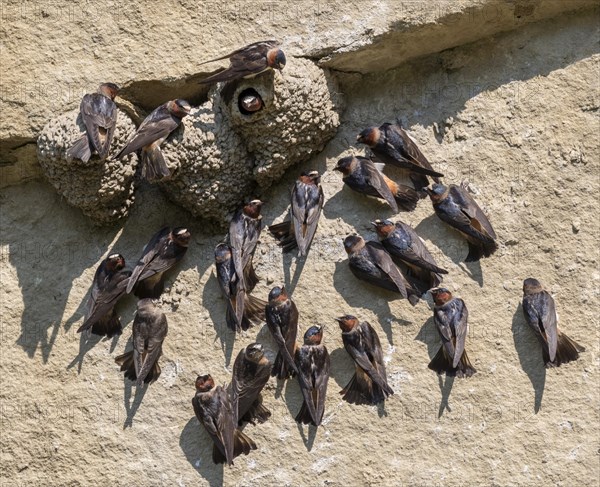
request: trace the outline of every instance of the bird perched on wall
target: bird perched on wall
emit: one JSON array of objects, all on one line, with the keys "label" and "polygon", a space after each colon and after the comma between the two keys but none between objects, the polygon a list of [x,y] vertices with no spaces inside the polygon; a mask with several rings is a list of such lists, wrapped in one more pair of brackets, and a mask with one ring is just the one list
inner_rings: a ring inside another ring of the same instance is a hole
[{"label": "bird perched on wall", "polygon": [[415,209],[420,196],[414,189],[402,184],[397,184],[382,173],[383,164],[377,164],[364,157],[356,156],[348,156],[339,160],[334,170],[339,171],[343,174],[343,182],[355,191],[370,196],[383,199],[387,202],[394,212],[403,211],[411,211]]},{"label": "bird perched on wall", "polygon": [[418,279],[426,283],[427,289],[439,286],[442,280],[441,274],[447,274],[448,271],[438,266],[432,256],[427,249],[425,245],[411,226],[401,221],[394,223],[389,220],[378,220],[372,223],[375,228],[381,243],[391,256],[395,263],[399,265],[405,265],[408,271]]},{"label": "bird perched on wall", "polygon": [[76,158],[88,163],[93,151],[103,160],[107,158],[114,133],[118,114],[117,107],[114,101],[120,88],[114,83],[102,83],[96,93],[84,95],[80,104],[80,115],[86,129],[86,133],[82,135],[72,147],[68,149],[66,155],[68,159]]},{"label": "bird perched on wall", "polygon": [[231,466],[234,459],[241,454],[248,455],[251,450],[257,450],[254,441],[236,427],[236,415],[228,387],[216,386],[214,380],[210,374],[197,377],[195,384],[196,392],[191,401],[197,418],[207,431],[213,442],[213,448],[212,459],[215,464],[226,463]]},{"label": "bird perched on wall", "polygon": [[225,81],[231,81],[243,78],[252,77],[270,69],[282,70],[285,66],[286,62],[286,58],[284,52],[280,49],[278,41],[273,40],[255,42],[221,57],[212,59],[199,64],[201,65],[220,60],[229,59],[231,65],[224,70],[213,75],[201,81],[200,83],[213,83]]},{"label": "bird perched on wall", "polygon": [[[215,249],[215,261],[217,278],[222,294],[227,301],[226,322],[229,328],[233,331],[248,330],[254,323],[255,325],[265,320],[265,310],[266,302],[256,297],[249,294],[254,288],[258,281],[251,262],[245,267],[245,281],[248,288],[245,293],[241,288],[233,261],[231,248],[225,243],[219,243]],[[239,323],[237,318],[239,314],[237,307],[241,301],[243,308],[241,313],[242,319]],[[239,298],[239,293],[243,293],[243,299]]]},{"label": "bird perched on wall", "polygon": [[126,291],[126,287],[132,270],[125,269],[125,260],[121,254],[112,253],[99,266],[95,274],[84,322],[77,332],[90,330],[93,334],[110,337],[121,334],[122,328],[119,318],[114,308]]},{"label": "bird perched on wall", "polygon": [[268,327],[278,347],[278,352],[272,370],[272,375],[284,380],[297,372],[297,368],[294,359],[296,348],[296,340],[298,328],[298,311],[295,304],[288,295],[284,287],[280,287],[276,286],[270,291],[269,296],[268,303],[265,309],[265,316]]},{"label": "bird perched on wall", "polygon": [[376,332],[368,322],[359,322],[355,316],[346,315],[336,319],[342,331],[342,339],[346,350],[355,362],[355,373],[350,381],[339,394],[343,394],[343,399],[352,404],[366,404],[373,405],[383,402],[389,396],[394,394],[393,390],[388,384],[380,341]]},{"label": "bird perched on wall", "polygon": [[141,176],[151,182],[162,179],[171,175],[164,158],[160,146],[167,138],[181,123],[183,118],[190,113],[191,107],[186,100],[177,99],[169,101],[158,107],[145,118],[133,136],[126,145],[113,159],[119,159],[133,152],[141,150]]},{"label": "bird perched on wall", "polygon": [[323,190],[320,185],[320,175],[316,170],[306,173],[302,173],[295,184],[291,194],[290,220],[277,224],[269,226],[269,230],[279,241],[285,253],[298,247],[300,257],[306,255],[316,231],[324,200]]},{"label": "bird perched on wall", "polygon": [[127,285],[126,292],[130,294],[133,289],[137,297],[157,299],[162,293],[164,289],[164,272],[171,268],[181,260],[187,251],[191,237],[190,232],[185,228],[177,228],[165,227],[154,235],[144,249],[142,255],[132,273]]},{"label": "bird perched on wall", "polygon": [[483,257],[489,257],[497,250],[496,235],[487,217],[477,203],[470,195],[464,183],[460,186],[452,184],[448,187],[441,184],[434,184],[431,189],[425,189],[430,197],[435,212],[441,220],[457,230],[465,237],[468,243],[469,252],[465,260],[467,262],[477,261]]},{"label": "bird perched on wall", "polygon": [[121,366],[121,371],[125,371],[125,377],[135,382],[138,386],[156,381],[161,372],[158,360],[162,353],[162,345],[168,331],[168,326],[166,317],[154,303],[151,299],[141,299],[137,305],[137,309],[133,324],[133,332],[132,336],[133,350],[115,358],[115,362]]},{"label": "bird perched on wall", "polygon": [[323,330],[322,326],[311,326],[304,335],[304,344],[296,350],[295,360],[298,370],[298,376],[305,380],[299,381],[304,400],[300,410],[295,419],[299,423],[317,426],[321,424],[324,412],[326,393],[330,367],[330,358],[326,347],[322,344]]},{"label": "bird perched on wall", "polygon": [[434,321],[442,341],[441,347],[429,364],[428,367],[441,375],[445,373],[447,376],[470,377],[477,372],[470,362],[465,349],[465,343],[468,330],[468,313],[466,305],[462,299],[453,297],[450,291],[444,288],[437,288],[430,291],[434,300]]},{"label": "bird perched on wall", "polygon": [[247,268],[247,266],[252,266],[252,260],[262,228],[262,217],[260,214],[263,203],[257,199],[249,202],[236,212],[230,223],[228,237],[229,245],[231,249],[233,258],[233,263],[238,281],[237,304],[235,308],[237,313],[237,320],[240,324],[243,318],[244,302],[246,294],[251,286],[246,281],[246,276],[251,275],[256,276],[253,270]]},{"label": "bird perched on wall", "polygon": [[559,330],[557,326],[557,317],[554,300],[550,294],[546,291],[538,280],[532,278],[524,279],[523,288],[523,310],[527,323],[535,333],[542,346],[542,352],[545,368],[555,367],[579,359],[579,352],[584,352],[585,348],[580,345]]},{"label": "bird perched on wall", "polygon": [[261,391],[269,379],[272,365],[264,354],[262,345],[258,343],[252,343],[239,351],[233,366],[232,381],[230,385],[230,390],[234,412],[237,419],[237,423],[248,422],[254,423],[256,421],[263,423],[271,416],[271,412],[262,405],[262,398]]},{"label": "bird perched on wall", "polygon": [[439,178],[444,176],[433,169],[431,165],[419,149],[415,142],[401,126],[400,123],[393,124],[385,123],[379,127],[370,127],[362,131],[357,137],[357,141],[367,145],[373,153],[381,162],[406,169],[410,172],[410,178],[418,191],[430,185],[427,176],[432,177],[435,182],[439,182]]},{"label": "bird perched on wall", "polygon": [[394,263],[391,257],[380,243],[371,241],[367,242],[360,236],[350,235],[344,241],[344,247],[348,255],[349,259],[348,263],[351,271],[358,279],[365,281],[371,284],[400,294],[403,298],[408,299],[413,306],[417,304],[421,294],[418,290],[413,287]]}]

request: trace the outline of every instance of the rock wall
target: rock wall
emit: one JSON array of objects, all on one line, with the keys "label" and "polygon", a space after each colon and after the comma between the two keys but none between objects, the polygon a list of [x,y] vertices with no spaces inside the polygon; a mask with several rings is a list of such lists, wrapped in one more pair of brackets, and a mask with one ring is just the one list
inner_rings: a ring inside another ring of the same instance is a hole
[{"label": "rock wall", "polygon": [[[588,2],[517,1],[513,2],[474,1],[429,3],[384,1],[269,3],[166,2],[155,4],[20,2],[3,2],[2,107],[0,134],[2,155],[1,230],[1,485],[79,486],[96,485],[217,485],[584,486],[598,484],[599,418],[598,240],[597,197],[600,190],[598,128],[598,10]],[[305,263],[283,255],[274,240],[264,232],[255,258],[261,280],[254,293],[265,298],[272,285],[286,283],[299,307],[301,332],[316,322],[325,325],[325,343],[332,355],[332,371],[322,428],[299,428],[293,420],[302,400],[296,382],[268,382],[264,403],[274,414],[266,424],[245,429],[260,448],[226,468],[212,464],[210,439],[194,417],[191,402],[196,374],[210,372],[221,384],[229,379],[234,358],[240,348],[257,339],[275,350],[266,327],[256,327],[237,337],[228,331],[212,263],[213,248],[224,235],[169,201],[157,187],[141,186],[125,220],[117,226],[98,228],[39,177],[33,142],[41,128],[51,117],[77,107],[81,94],[107,79],[125,85],[123,108],[136,120],[156,104],[181,93],[198,105],[207,98],[196,83],[202,60],[259,38],[283,38],[292,64],[295,56],[310,57],[332,70],[347,103],[336,136],[319,155],[286,171],[282,180],[264,193],[264,223],[279,221],[286,215],[290,189],[300,170],[320,170],[326,201],[316,238]],[[363,151],[354,145],[356,134],[363,128],[399,117],[433,164],[453,183],[468,179],[500,238],[497,254],[476,264],[460,264],[467,252],[465,242],[439,223],[426,199],[412,213],[398,215],[417,229],[442,267],[451,271],[443,283],[466,302],[471,315],[467,348],[478,374],[467,380],[437,378],[426,366],[440,344],[431,319],[431,301],[414,306],[356,281],[348,269],[341,238],[353,231],[374,239],[369,221],[392,216],[384,204],[362,198],[347,189],[332,169],[339,157]],[[129,297],[120,308],[125,333],[116,339],[86,341],[77,334],[95,269],[110,250],[121,252],[132,265],[152,233],[165,224],[188,226],[194,237],[182,265],[172,272],[161,304],[169,321],[160,381],[139,392],[121,377],[113,358],[129,346],[135,299]],[[390,384],[397,393],[382,407],[356,407],[342,402],[338,393],[354,372],[333,318],[351,312],[374,325],[382,341]],[[521,316],[521,280],[533,276],[539,278],[555,296],[562,329],[586,348],[579,361],[556,369],[543,369],[540,349]],[[390,48],[401,42],[401,53]]]}]

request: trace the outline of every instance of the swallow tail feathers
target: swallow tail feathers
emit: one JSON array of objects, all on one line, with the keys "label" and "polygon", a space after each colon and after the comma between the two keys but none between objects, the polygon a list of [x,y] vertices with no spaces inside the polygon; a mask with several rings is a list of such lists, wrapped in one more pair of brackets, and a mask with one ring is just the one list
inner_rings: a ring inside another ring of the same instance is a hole
[{"label": "swallow tail feathers", "polygon": [[[120,366],[120,370],[125,373],[126,378],[132,381],[136,381],[137,379],[133,354],[133,349],[115,358],[115,362]],[[161,369],[157,359],[154,364],[144,379],[144,382],[148,384],[157,380],[161,373]]]},{"label": "swallow tail feathers", "polygon": [[557,338],[557,342],[556,355],[554,361],[550,361],[547,347],[543,347],[543,357],[546,368],[555,367],[579,359],[579,352],[584,352],[585,348],[580,345],[563,333],[562,334],[559,330]]},{"label": "swallow tail feathers", "polygon": [[171,174],[167,166],[166,162],[158,144],[145,148],[141,149],[141,176],[149,181],[156,181],[170,176]]},{"label": "swallow tail feathers", "polygon": [[98,320],[85,322],[77,331],[79,333],[89,329],[91,329],[91,333],[102,336],[106,336],[110,338],[114,336],[122,334],[122,326],[120,322],[119,317],[114,308],[111,313],[102,317]]},{"label": "swallow tail feathers", "polygon": [[289,252],[297,248],[297,243],[291,223],[291,221],[285,221],[278,224],[275,224],[268,227],[269,231],[275,238],[279,240],[279,244],[282,248],[284,252]]},{"label": "swallow tail feathers", "polygon": [[356,372],[346,387],[340,391],[344,400],[351,404],[362,405],[374,405],[383,402],[389,396],[395,393],[387,383],[383,384],[383,387],[370,379],[365,372],[361,370]]},{"label": "swallow tail feathers", "polygon": [[[242,454],[247,455],[253,450],[258,449],[254,441],[239,429],[235,429],[233,434],[234,438],[234,447],[233,458],[234,458]],[[214,464],[227,463],[224,452],[214,443],[212,456]]]},{"label": "swallow tail feathers", "polygon": [[448,354],[443,344],[437,353],[427,367],[441,375],[445,373],[446,376],[463,378],[461,377],[470,377],[477,372],[476,370],[472,365],[469,360],[466,350],[463,353],[456,367],[453,367],[452,359]]},{"label": "swallow tail feathers", "polygon": [[91,151],[88,138],[87,133],[81,136],[75,143],[72,147],[68,149],[66,154],[67,158],[72,159],[80,159],[82,162],[87,163],[91,157]]}]

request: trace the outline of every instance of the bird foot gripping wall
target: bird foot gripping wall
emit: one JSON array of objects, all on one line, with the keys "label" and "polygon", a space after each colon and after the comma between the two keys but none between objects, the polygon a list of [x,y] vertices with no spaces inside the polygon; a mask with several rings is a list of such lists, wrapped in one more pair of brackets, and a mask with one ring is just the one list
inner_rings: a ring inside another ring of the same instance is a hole
[{"label": "bird foot gripping wall", "polygon": [[[86,163],[76,159],[68,160],[66,152],[85,132],[85,127],[79,115],[79,110],[74,110],[49,121],[42,130],[37,142],[39,162],[48,180],[61,195],[72,205],[80,208],[84,214],[98,224],[106,224],[126,216],[134,200],[134,176],[137,164],[137,155],[132,154],[119,160],[100,160],[98,156],[94,156]],[[123,111],[119,110],[114,134],[111,145],[110,154],[116,153],[135,131],[135,125]]]},{"label": "bird foot gripping wall", "polygon": [[[172,175],[160,182],[160,186],[170,198],[196,216],[220,223],[228,222],[234,209],[257,187],[267,188],[279,179],[287,168],[305,160],[321,150],[336,133],[343,104],[335,82],[326,72],[309,60],[298,58],[287,64],[285,69],[277,72],[269,71],[256,77],[218,85],[211,90],[208,101],[191,111],[183,120],[181,127],[174,131],[161,148]],[[121,161],[99,161],[96,156],[86,165],[78,161],[67,162],[65,152],[83,131],[75,122],[76,111],[48,122],[38,140],[38,154],[40,162],[50,182],[72,204],[98,223],[107,223],[126,216],[133,199],[133,176],[137,162],[137,156],[127,156]],[[124,146],[134,129],[130,119],[120,111],[111,151],[111,156]],[[249,95],[256,104],[247,111],[241,101]]]}]

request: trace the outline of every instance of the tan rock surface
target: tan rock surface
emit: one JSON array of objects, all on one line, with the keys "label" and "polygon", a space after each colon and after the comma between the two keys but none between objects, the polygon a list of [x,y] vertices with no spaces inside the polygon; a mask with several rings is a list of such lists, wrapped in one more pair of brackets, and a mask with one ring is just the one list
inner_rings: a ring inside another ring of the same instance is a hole
[{"label": "tan rock surface", "polygon": [[[287,212],[289,190],[299,171],[315,168],[322,172],[326,204],[316,238],[300,276],[292,257],[282,257],[274,239],[264,233],[257,255],[257,273],[264,278],[254,292],[265,297],[272,284],[288,283],[301,312],[301,331],[315,323],[325,324],[325,342],[333,358],[324,425],[316,431],[298,428],[292,419],[301,404],[297,384],[269,382],[264,403],[274,412],[269,422],[246,430],[260,448],[225,469],[210,462],[211,442],[194,417],[191,405],[195,375],[209,370],[221,384],[229,379],[232,359],[241,347],[257,339],[274,349],[265,326],[236,337],[227,331],[212,264],[213,247],[223,237],[166,200],[157,188],[143,187],[122,227],[97,229],[76,209],[69,207],[46,182],[30,182],[1,190],[1,230],[1,476],[3,485],[145,485],[281,485],[520,486],[557,485],[568,487],[597,485],[599,476],[599,439],[598,218],[599,166],[597,10],[558,17],[414,61],[382,74],[338,76],[348,105],[337,135],[319,156],[286,172],[285,178],[266,193],[265,223],[281,220]],[[445,381],[426,368],[439,343],[426,301],[413,307],[352,278],[340,240],[351,231],[373,238],[369,220],[391,216],[386,206],[351,193],[332,170],[338,158],[360,150],[353,147],[356,133],[364,127],[400,116],[432,163],[453,183],[467,178],[500,237],[500,250],[490,258],[468,266],[457,263],[467,253],[466,244],[437,220],[425,199],[414,213],[399,215],[421,234],[440,264],[450,271],[444,284],[465,300],[470,312],[469,355],[479,373],[467,380]],[[171,329],[165,341],[161,378],[141,394],[124,381],[112,359],[128,345],[136,299],[128,298],[120,309],[125,329],[120,339],[84,343],[76,333],[96,266],[110,249],[121,252],[132,265],[151,234],[165,223],[189,226],[195,238],[162,301]],[[333,318],[349,311],[370,322],[379,333],[387,359],[390,384],[397,392],[382,408],[354,407],[342,402],[338,394],[354,371]],[[578,361],[553,371],[542,369],[540,348],[524,323],[520,307],[522,279],[532,276],[539,278],[555,296],[563,330],[588,349]],[[47,52],[30,44],[33,78],[52,68],[69,82],[77,71],[97,85],[99,59],[84,61],[95,42],[103,46],[111,36],[79,19],[67,24],[65,50]],[[132,53],[122,64],[131,70],[131,79],[141,79],[155,65],[176,77],[194,72],[194,68],[169,66],[155,42],[140,50],[135,37],[151,7],[138,6],[125,16],[126,23],[106,26],[132,40],[118,48]],[[30,125],[29,138],[47,120],[47,107],[26,102],[14,116]],[[174,24],[180,9],[167,6],[155,29],[181,47]],[[252,18],[263,37],[284,28],[286,23]],[[34,24],[10,25],[11,37],[31,42]],[[376,3],[360,4],[361,19],[377,18]],[[352,30],[351,20],[330,26],[325,36]],[[197,53],[203,37],[185,37],[184,48]],[[65,64],[63,54],[81,46],[76,62]],[[241,44],[246,34],[242,27],[230,36]],[[356,4],[348,4],[349,19],[358,19]],[[79,94],[59,108],[76,108]],[[185,31],[198,20],[194,17],[180,28]],[[49,32],[40,19],[38,36]],[[137,66],[130,62],[134,54],[142,59]],[[181,2],[189,11],[200,6]]]}]

